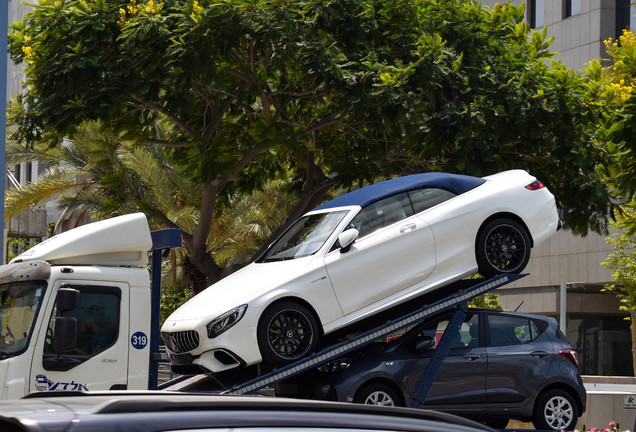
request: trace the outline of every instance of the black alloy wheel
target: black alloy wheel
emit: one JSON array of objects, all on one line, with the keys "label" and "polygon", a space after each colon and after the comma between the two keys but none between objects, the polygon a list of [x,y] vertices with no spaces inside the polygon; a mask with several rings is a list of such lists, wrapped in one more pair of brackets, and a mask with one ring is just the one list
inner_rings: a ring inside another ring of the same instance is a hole
[{"label": "black alloy wheel", "polygon": [[491,277],[498,274],[513,273],[520,273],[527,265],[530,255],[530,239],[524,227],[512,220],[508,219],[495,219],[483,227],[479,234],[476,247],[477,261],[479,268],[479,273],[486,277]]},{"label": "black alloy wheel", "polygon": [[266,363],[276,366],[281,366],[303,358],[316,351],[319,345],[318,325],[316,319],[308,309],[297,303],[289,301],[285,301],[275,304],[266,311],[261,318],[257,332],[257,338],[263,359]]}]

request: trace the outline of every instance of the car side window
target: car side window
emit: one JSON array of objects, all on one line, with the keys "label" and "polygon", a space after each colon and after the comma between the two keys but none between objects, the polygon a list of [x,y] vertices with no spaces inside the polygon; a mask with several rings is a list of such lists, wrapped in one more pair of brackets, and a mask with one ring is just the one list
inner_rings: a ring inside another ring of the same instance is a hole
[{"label": "car side window", "polygon": [[437,188],[423,188],[408,192],[416,214],[419,213],[437,205],[458,195],[446,190]]},{"label": "car side window", "polygon": [[413,209],[407,193],[401,193],[396,195],[388,197],[369,205],[361,210],[350,223],[347,228],[356,228],[359,233],[359,238],[363,237],[376,231],[399,221],[413,215]]},{"label": "car side window", "polygon": [[[479,346],[479,318],[478,314],[469,314],[461,325],[458,335],[456,336],[451,344],[451,348],[469,348]],[[424,325],[420,330],[420,336],[426,336],[434,338],[435,342],[434,346],[431,348],[437,348],[442,336],[450,321],[451,316],[446,316],[440,320],[431,322]]]},{"label": "car side window", "polygon": [[532,341],[538,337],[541,332],[535,322],[529,319],[503,315],[489,315],[488,319],[489,323],[490,346],[521,345]]}]

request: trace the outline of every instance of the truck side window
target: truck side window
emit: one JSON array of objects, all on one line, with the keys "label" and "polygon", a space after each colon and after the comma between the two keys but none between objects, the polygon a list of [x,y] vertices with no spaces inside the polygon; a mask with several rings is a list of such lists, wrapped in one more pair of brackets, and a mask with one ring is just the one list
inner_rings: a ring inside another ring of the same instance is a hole
[{"label": "truck side window", "polygon": [[[107,349],[117,341],[120,315],[120,304],[121,292],[119,288],[109,287],[83,286],[71,286],[80,291],[78,306],[73,310],[63,313],[64,316],[73,317],[77,320],[77,339],[75,349],[71,352],[61,353],[61,357],[73,360],[73,367]],[[46,370],[66,370],[58,368],[63,367],[64,360],[60,358],[60,363],[52,360],[59,357],[53,348],[53,338],[55,327],[55,319],[58,314],[56,306],[54,307],[47,331],[47,338],[44,350],[44,365]],[[47,367],[47,364],[56,366]]]}]

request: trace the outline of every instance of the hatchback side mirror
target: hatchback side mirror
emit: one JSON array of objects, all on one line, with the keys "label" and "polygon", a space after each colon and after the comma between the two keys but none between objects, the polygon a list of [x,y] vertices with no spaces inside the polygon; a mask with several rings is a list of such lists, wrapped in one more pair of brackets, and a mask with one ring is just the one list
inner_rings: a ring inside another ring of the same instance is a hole
[{"label": "hatchback side mirror", "polygon": [[347,252],[350,248],[350,247],[357,238],[359,234],[359,230],[352,228],[342,232],[338,237],[338,242],[341,248],[341,253]]},{"label": "hatchback side mirror", "polygon": [[434,338],[430,336],[420,336],[417,340],[415,346],[416,351],[419,351],[427,349],[435,346],[435,338]]}]

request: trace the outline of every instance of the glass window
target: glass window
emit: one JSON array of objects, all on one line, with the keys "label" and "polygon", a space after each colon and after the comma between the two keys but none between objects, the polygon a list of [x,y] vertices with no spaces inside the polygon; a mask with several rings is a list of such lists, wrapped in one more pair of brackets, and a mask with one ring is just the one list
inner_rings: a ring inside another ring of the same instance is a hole
[{"label": "glass window", "polygon": [[527,11],[531,28],[538,28],[544,26],[544,17],[545,7],[544,0],[530,0],[528,3],[528,7]]},{"label": "glass window", "polygon": [[347,228],[356,228],[359,232],[359,238],[363,237],[376,231],[399,221],[413,215],[413,209],[407,193],[402,193],[385,198],[364,208],[356,215]]},{"label": "glass window", "polygon": [[297,221],[276,241],[259,262],[264,262],[279,261],[309,256],[317,252],[329,237],[347,213],[347,211],[333,211],[335,212],[320,213],[302,217]]},{"label": "glass window", "polygon": [[34,327],[34,324],[46,286],[45,282],[23,282],[0,285],[0,359],[14,356],[19,354],[25,350],[27,346]]},{"label": "glass window", "polygon": [[456,194],[442,189],[434,188],[425,188],[412,191],[409,192],[409,196],[413,205],[415,213],[418,213],[435,206],[456,196]]},{"label": "glass window", "polygon": [[[462,348],[475,347],[479,346],[479,333],[478,314],[469,314],[461,326],[458,335],[456,336],[451,344],[451,348]],[[420,336],[427,336],[436,339],[433,348],[437,347],[441,339],[443,334],[453,315],[449,315],[439,320],[426,323],[418,330]]]},{"label": "glass window", "polygon": [[566,18],[581,13],[581,1],[579,0],[563,0],[563,18]]},{"label": "glass window", "polygon": [[[65,353],[66,356],[76,357],[81,362],[95,355],[113,345],[117,341],[120,315],[120,300],[121,294],[119,288],[109,287],[70,286],[80,291],[79,302],[75,309],[61,314],[62,316],[73,317],[77,320],[77,342],[73,352]],[[57,355],[54,350],[53,338],[55,327],[55,319],[58,315],[57,306],[55,306],[49,321],[44,352],[45,356],[50,355]]]},{"label": "glass window", "polygon": [[488,319],[489,323],[490,346],[521,345],[529,342],[537,338],[541,332],[534,321],[525,318],[503,315],[489,315]]}]

